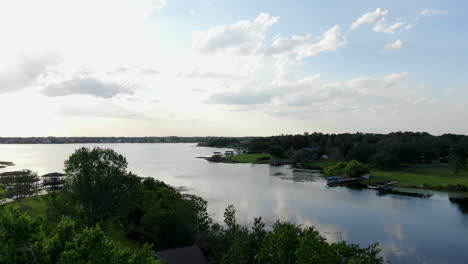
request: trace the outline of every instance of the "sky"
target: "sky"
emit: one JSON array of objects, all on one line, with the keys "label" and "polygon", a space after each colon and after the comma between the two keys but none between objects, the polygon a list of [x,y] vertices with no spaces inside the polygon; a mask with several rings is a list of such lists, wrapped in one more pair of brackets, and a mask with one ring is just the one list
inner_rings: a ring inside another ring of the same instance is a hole
[{"label": "sky", "polygon": [[436,135],[446,133],[468,134],[468,50],[468,19],[465,13],[468,3],[451,0],[392,0],[342,1],[216,0],[46,0],[36,1],[0,1],[0,136],[261,136],[310,132],[337,133],[350,132],[386,133],[394,131],[424,131]]}]

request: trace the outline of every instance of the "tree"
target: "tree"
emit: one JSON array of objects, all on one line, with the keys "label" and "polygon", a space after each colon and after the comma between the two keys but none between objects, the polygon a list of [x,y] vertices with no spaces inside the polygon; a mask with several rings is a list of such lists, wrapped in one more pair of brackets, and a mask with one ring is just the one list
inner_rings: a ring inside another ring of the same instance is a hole
[{"label": "tree", "polygon": [[346,167],[347,163],[348,162],[341,161],[343,162],[339,162],[333,165],[327,166],[324,169],[324,171],[325,175],[329,177],[340,176],[344,175],[344,168]]},{"label": "tree", "polygon": [[368,162],[370,157],[376,152],[376,147],[373,145],[365,143],[361,143],[361,144],[356,145],[349,150],[346,156],[346,158],[348,161],[352,160],[356,160],[363,163],[367,163]]},{"label": "tree", "polygon": [[58,263],[63,264],[85,264],[89,263],[112,264],[122,264],[126,263],[135,264],[162,264],[155,256],[153,251],[149,245],[146,245],[141,249],[131,252],[125,249],[120,248],[117,243],[107,239],[98,224],[96,227],[86,228],[82,231],[76,234],[65,245],[63,252],[60,254]]},{"label": "tree", "polygon": [[375,154],[370,158],[370,162],[376,167],[382,169],[394,169],[399,167],[400,166],[400,162],[399,158],[395,155],[388,152],[389,151],[382,150],[384,151],[380,151]]},{"label": "tree", "polygon": [[350,177],[360,177],[365,174],[368,173],[369,173],[369,169],[367,165],[361,163],[361,162],[354,160],[353,160],[349,162],[348,163],[344,169],[343,168],[344,173]]},{"label": "tree", "polygon": [[1,183],[0,185],[0,201],[6,197],[6,192],[3,185]]},{"label": "tree", "polygon": [[456,174],[457,174],[462,170],[466,168],[466,160],[468,156],[468,153],[463,146],[459,145],[454,145],[451,150],[450,161],[452,169],[455,175]]},{"label": "tree", "polygon": [[142,206],[140,210],[142,215],[140,219],[137,217],[133,219],[133,225],[142,227],[140,236],[146,241],[153,243],[160,247],[165,247],[184,246],[193,244],[198,233],[207,229],[211,221],[206,210],[207,202],[201,198],[192,195],[184,196],[171,187],[166,185],[157,187],[153,190],[146,190],[144,195],[139,202]]},{"label": "tree", "polygon": [[38,219],[31,219],[29,216],[22,214],[16,209],[7,205],[7,206],[0,211],[0,263],[33,263],[38,262],[41,257],[41,248],[40,241],[42,240],[43,236],[40,230],[40,227]]},{"label": "tree", "polygon": [[277,221],[273,226],[273,230],[266,235],[265,241],[263,246],[260,250],[258,257],[260,263],[274,263],[283,264],[296,263],[296,256],[295,252],[297,247],[299,243],[299,236],[303,233],[300,227],[292,223],[284,222]]},{"label": "tree", "polygon": [[69,178],[65,188],[71,195],[73,200],[81,205],[84,218],[89,225],[93,225],[98,222],[106,220],[113,217],[119,217],[126,216],[133,204],[140,185],[140,179],[136,176],[126,171],[127,165],[126,158],[110,149],[94,148],[92,150],[87,148],[80,148],[73,153],[65,163],[65,171]]},{"label": "tree", "polygon": [[279,145],[274,145],[269,148],[269,153],[274,156],[279,157],[283,157],[285,152],[285,150]]},{"label": "tree", "polygon": [[15,171],[2,173],[0,176],[0,183],[4,185],[7,189],[5,195],[10,198],[23,198],[32,195],[37,192],[40,187],[38,183],[40,179],[36,173],[30,170],[22,170],[20,171]]}]

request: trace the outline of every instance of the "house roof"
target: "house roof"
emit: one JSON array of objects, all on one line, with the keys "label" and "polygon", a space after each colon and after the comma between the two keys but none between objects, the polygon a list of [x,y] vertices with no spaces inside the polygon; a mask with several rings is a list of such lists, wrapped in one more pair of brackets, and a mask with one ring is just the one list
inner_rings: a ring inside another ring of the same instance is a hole
[{"label": "house roof", "polygon": [[188,247],[178,248],[168,250],[160,251],[156,253],[160,259],[164,261],[165,264],[188,264],[186,263],[195,264],[208,264],[200,249],[197,245],[193,245]]},{"label": "house roof", "polygon": [[61,177],[65,176],[65,174],[56,172],[52,172],[54,173],[50,173],[43,175],[41,176],[43,177]]}]

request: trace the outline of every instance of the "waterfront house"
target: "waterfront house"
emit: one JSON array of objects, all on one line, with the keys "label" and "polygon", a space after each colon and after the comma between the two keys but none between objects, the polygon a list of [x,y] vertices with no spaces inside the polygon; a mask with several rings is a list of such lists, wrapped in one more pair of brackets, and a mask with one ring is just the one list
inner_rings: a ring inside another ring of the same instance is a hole
[{"label": "waterfront house", "polygon": [[64,182],[65,176],[65,174],[56,172],[52,173],[50,173],[43,175],[42,174],[43,182],[43,188],[46,189],[58,189],[62,187]]}]

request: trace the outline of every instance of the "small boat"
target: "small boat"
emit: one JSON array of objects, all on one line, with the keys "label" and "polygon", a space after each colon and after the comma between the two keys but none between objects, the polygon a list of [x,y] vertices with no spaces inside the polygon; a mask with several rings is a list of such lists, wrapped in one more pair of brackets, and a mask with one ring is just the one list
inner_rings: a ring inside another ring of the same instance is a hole
[{"label": "small boat", "polygon": [[345,178],[343,179],[339,177],[328,177],[327,180],[327,185],[330,186],[338,186],[345,185],[358,182],[362,180],[361,178]]}]

